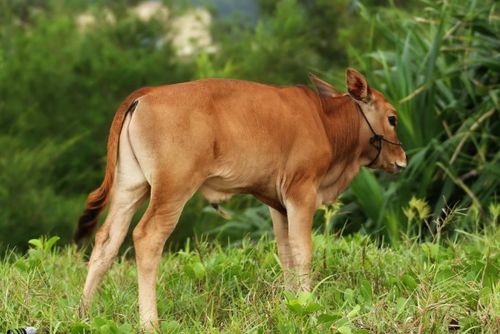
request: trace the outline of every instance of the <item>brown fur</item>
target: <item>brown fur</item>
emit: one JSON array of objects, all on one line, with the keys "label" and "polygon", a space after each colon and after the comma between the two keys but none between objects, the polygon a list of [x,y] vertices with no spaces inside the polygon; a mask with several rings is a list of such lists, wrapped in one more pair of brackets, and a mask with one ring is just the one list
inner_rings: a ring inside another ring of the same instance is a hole
[{"label": "brown fur", "polygon": [[326,129],[333,151],[333,156],[338,159],[342,159],[349,156],[349,153],[355,151],[355,147],[359,145],[359,137],[361,116],[357,111],[350,97],[345,95],[334,98],[325,97],[321,98],[323,108],[328,118],[329,125]]}]

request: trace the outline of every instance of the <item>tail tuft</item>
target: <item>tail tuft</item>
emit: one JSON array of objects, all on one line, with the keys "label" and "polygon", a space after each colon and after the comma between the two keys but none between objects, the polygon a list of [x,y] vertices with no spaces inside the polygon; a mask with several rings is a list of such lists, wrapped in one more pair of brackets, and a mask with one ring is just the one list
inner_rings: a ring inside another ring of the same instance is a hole
[{"label": "tail tuft", "polygon": [[97,226],[99,214],[107,204],[107,198],[110,185],[109,186],[110,181],[108,177],[99,188],[89,194],[87,200],[85,209],[80,216],[74,238],[75,243],[80,246],[84,240],[90,237]]},{"label": "tail tuft", "polygon": [[96,226],[98,221],[98,217],[101,210],[98,208],[93,209],[85,209],[81,215],[78,222],[78,226],[74,236],[74,241],[77,245],[81,245],[84,240],[90,237],[94,230]]}]

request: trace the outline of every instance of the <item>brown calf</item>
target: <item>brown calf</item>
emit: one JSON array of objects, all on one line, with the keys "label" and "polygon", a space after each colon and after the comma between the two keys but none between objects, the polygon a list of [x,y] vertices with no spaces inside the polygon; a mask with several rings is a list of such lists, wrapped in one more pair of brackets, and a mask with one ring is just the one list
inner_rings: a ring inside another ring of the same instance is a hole
[{"label": "brown calf", "polygon": [[139,307],[141,324],[147,331],[158,326],[156,299],[156,279],[159,262],[165,242],[175,227],[184,205],[195,192],[199,191],[212,203],[219,203],[238,193],[250,193],[269,206],[281,261],[287,282],[305,290],[310,288],[309,273],[312,253],[311,234],[313,214],[320,204],[333,202],[363,166],[394,172],[406,166],[406,156],[396,136],[396,111],[381,93],[369,87],[365,78],[355,70],[349,68],[346,72],[348,94],[341,94],[324,81],[312,76],[318,94],[305,87],[276,87],[247,81],[212,79],[141,89],[131,94],[119,107],[110,129],[106,173],[102,185],[88,196],[86,209],[80,219],[76,236],[77,241],[91,234],[97,222],[97,215],[109,203],[109,214],[96,235],[80,307],[81,312],[86,312],[96,288],[117,254],[127,232],[132,216],[144,200],[150,196],[149,206],[133,233],[139,279]]}]

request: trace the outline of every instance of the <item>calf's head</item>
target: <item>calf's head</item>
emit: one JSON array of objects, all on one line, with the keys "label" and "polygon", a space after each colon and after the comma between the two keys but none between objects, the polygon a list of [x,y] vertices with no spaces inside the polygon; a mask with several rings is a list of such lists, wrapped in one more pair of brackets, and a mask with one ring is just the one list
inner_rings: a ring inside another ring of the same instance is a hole
[{"label": "calf's head", "polygon": [[398,123],[398,118],[396,110],[385,98],[381,93],[369,86],[365,77],[361,73],[349,67],[346,71],[346,81],[348,92],[356,104],[361,117],[361,144],[363,148],[362,154],[362,158],[367,160],[366,164],[370,167],[383,170],[390,173],[397,172],[406,167],[407,160],[406,155],[399,141],[396,130]]}]

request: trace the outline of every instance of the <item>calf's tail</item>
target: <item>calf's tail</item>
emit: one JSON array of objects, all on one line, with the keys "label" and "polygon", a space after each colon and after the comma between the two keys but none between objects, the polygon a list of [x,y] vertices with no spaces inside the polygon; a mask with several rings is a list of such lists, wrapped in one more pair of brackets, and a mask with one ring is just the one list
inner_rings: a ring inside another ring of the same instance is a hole
[{"label": "calf's tail", "polygon": [[144,94],[149,89],[146,87],[136,91],[127,97],[120,105],[113,119],[108,138],[107,147],[107,160],[105,174],[102,184],[88,195],[85,209],[80,216],[74,236],[74,241],[79,245],[86,239],[91,236],[98,222],[98,218],[101,211],[105,208],[109,201],[110,193],[113,184],[115,171],[118,157],[118,147],[120,134],[126,115],[134,110],[138,102],[136,99]]}]

